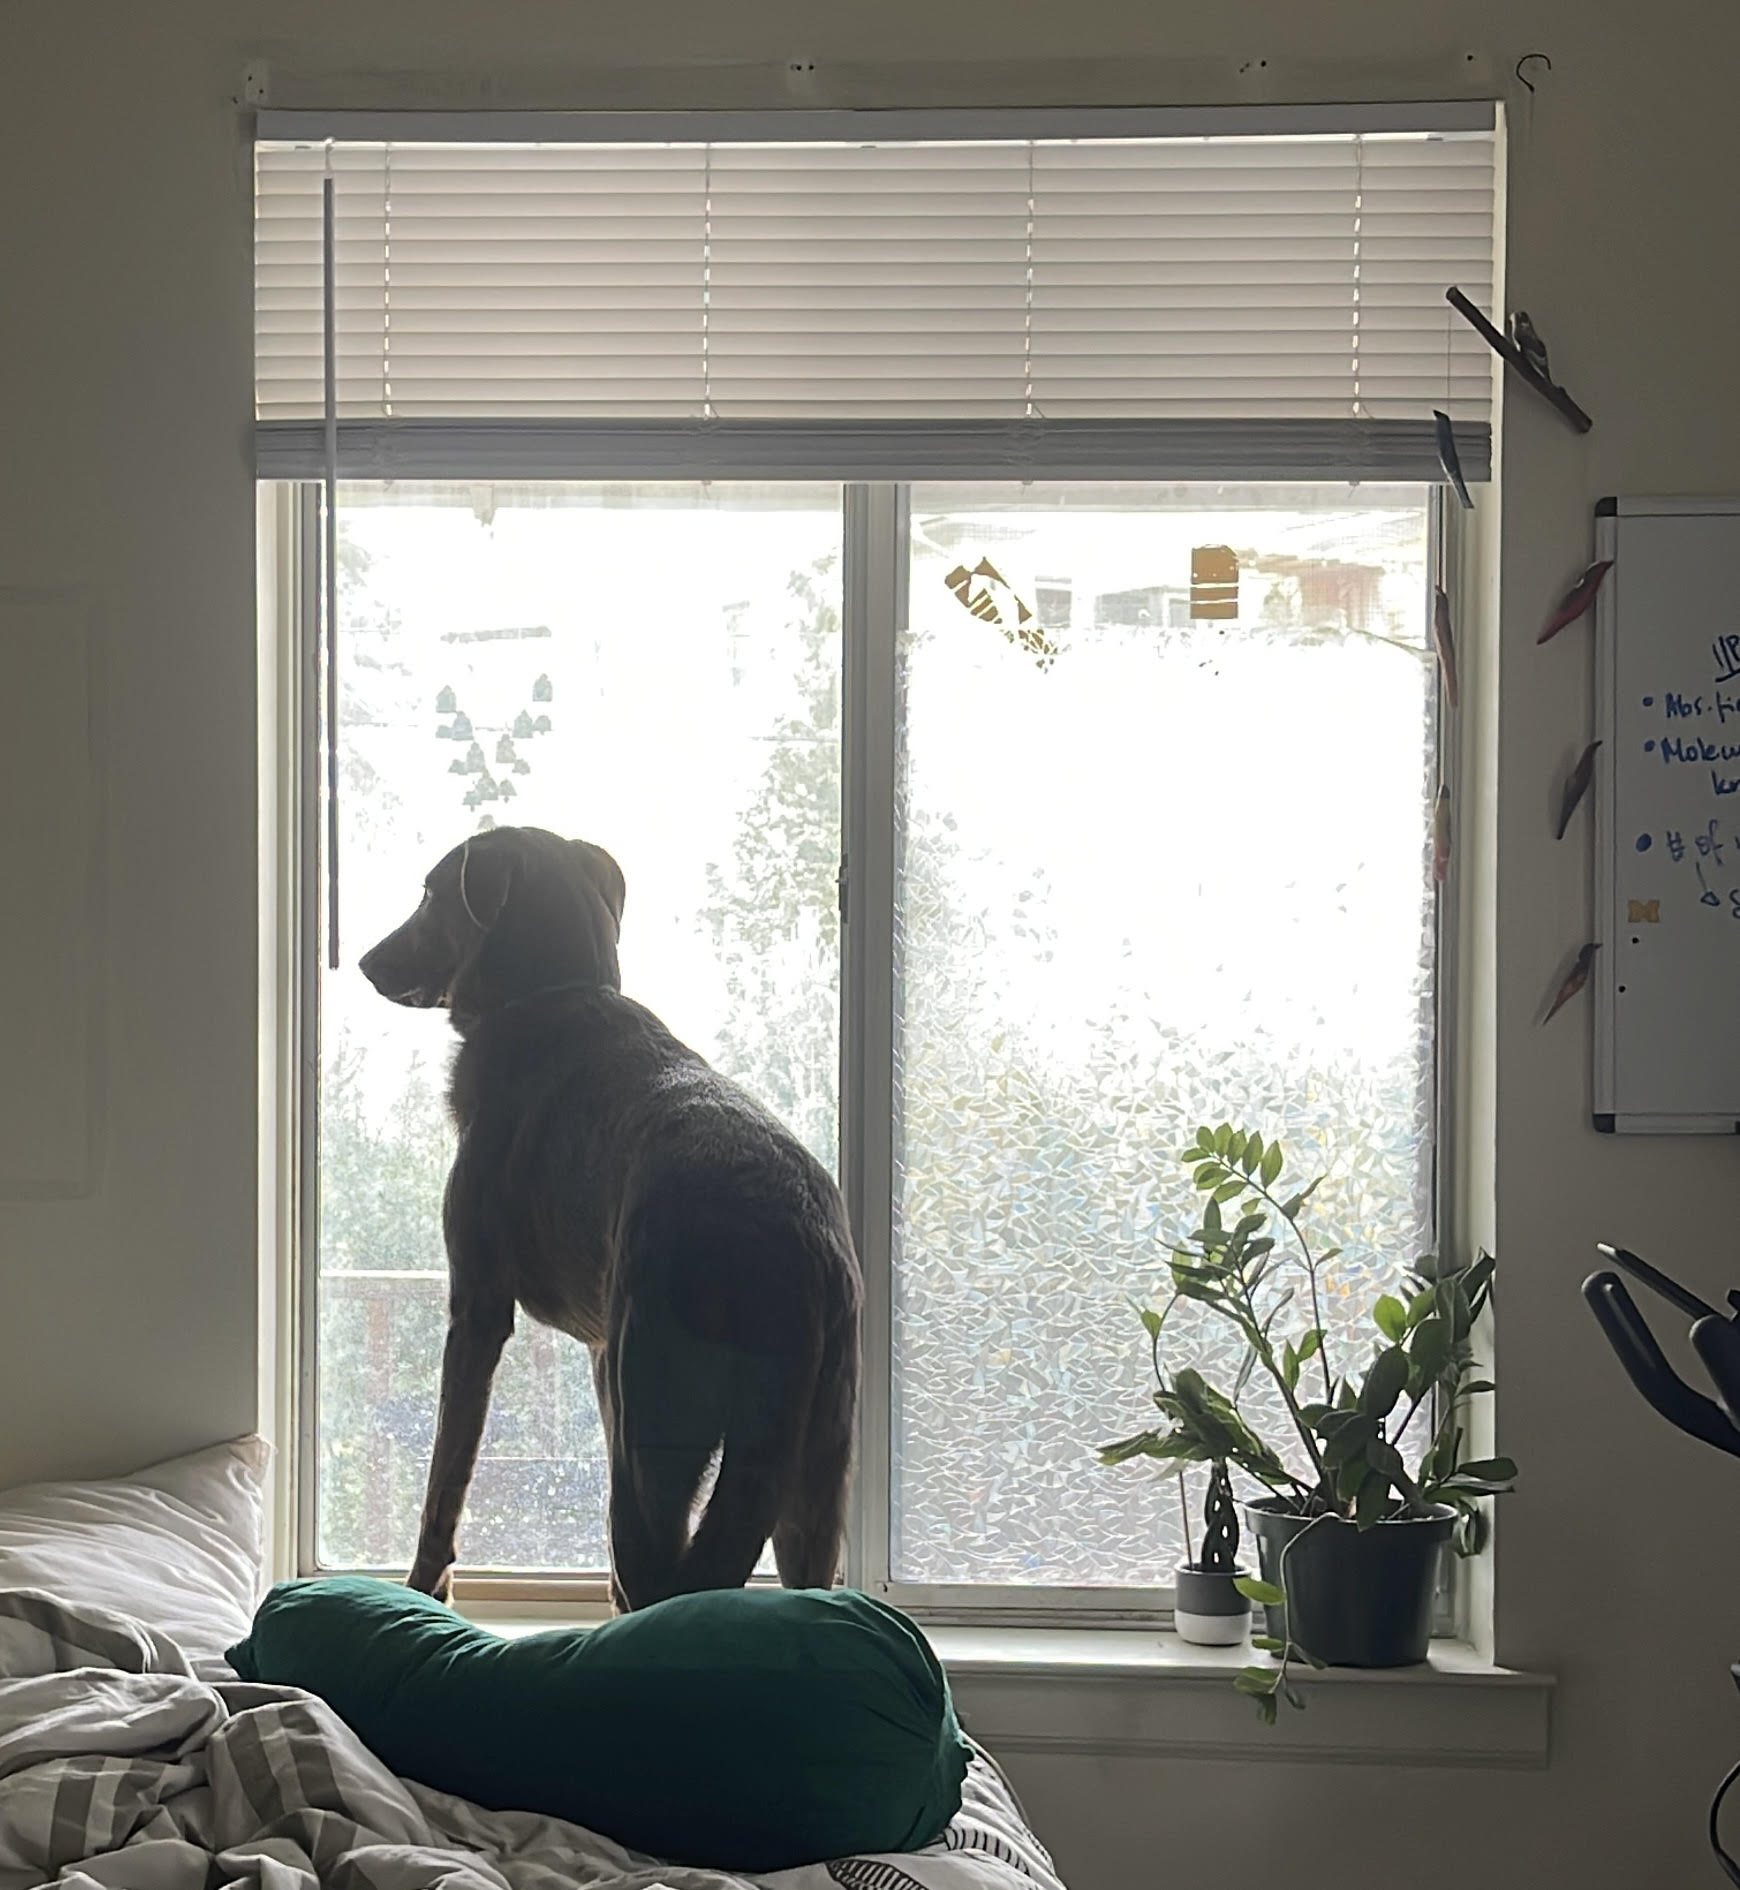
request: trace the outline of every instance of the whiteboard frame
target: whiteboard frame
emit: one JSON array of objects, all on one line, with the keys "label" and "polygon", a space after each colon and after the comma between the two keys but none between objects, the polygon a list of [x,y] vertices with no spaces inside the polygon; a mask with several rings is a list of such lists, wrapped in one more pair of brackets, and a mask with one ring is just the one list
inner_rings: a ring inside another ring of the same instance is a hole
[{"label": "whiteboard frame", "polygon": [[1740,1135],[1740,1120],[1724,1115],[1623,1112],[1618,1109],[1616,1023],[1619,935],[1615,925],[1617,877],[1617,758],[1616,753],[1618,634],[1624,571],[1620,557],[1620,523],[1627,518],[1740,516],[1740,498],[1687,497],[1683,498],[1603,498],[1595,508],[1595,556],[1615,562],[1596,599],[1594,645],[1594,734],[1606,750],[1605,765],[1598,766],[1594,791],[1594,921],[1590,935],[1599,946],[1592,975],[1592,1094],[1594,1127],[1602,1133],[1670,1135]]}]

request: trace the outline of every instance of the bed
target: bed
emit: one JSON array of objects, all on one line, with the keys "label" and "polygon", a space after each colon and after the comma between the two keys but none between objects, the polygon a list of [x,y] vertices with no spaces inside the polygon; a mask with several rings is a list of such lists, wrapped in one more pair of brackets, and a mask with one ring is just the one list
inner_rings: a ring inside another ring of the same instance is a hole
[{"label": "bed", "polygon": [[844,1858],[758,1878],[658,1863],[574,1825],[524,1812],[491,1811],[392,1775],[313,1694],[239,1681],[222,1656],[245,1632],[261,1582],[260,1543],[267,1447],[249,1437],[106,1482],[42,1484],[0,1494],[0,1890],[54,1883],[75,1890],[202,1890],[247,1885],[269,1890],[545,1890],[739,1890],[752,1883],[778,1890],[1063,1890],[994,1760],[976,1751],[958,1815],[938,1843],[918,1853]]}]

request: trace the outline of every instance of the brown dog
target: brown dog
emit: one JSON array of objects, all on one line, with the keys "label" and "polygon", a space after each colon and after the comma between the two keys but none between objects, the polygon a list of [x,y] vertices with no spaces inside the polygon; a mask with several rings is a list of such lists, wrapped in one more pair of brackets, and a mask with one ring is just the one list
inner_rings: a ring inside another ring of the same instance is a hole
[{"label": "brown dog", "polygon": [[[604,850],[537,829],[501,828],[472,838],[433,868],[416,913],[362,958],[362,973],[395,1003],[447,1009],[460,1038],[448,1095],[460,1138],[443,1209],[451,1298],[433,1457],[410,1585],[444,1597],[455,1557],[457,1528],[482,1436],[493,1377],[518,1307],[589,1346],[610,1464],[609,1517],[613,1589],[619,1608],[639,1608],[675,1593],[745,1584],[770,1536],[785,1586],[831,1586],[839,1566],[859,1372],[860,1275],[837,1186],[795,1136],[616,988],[624,876]],[[719,1470],[704,1513],[689,1529],[698,1487],[716,1456]]]}]

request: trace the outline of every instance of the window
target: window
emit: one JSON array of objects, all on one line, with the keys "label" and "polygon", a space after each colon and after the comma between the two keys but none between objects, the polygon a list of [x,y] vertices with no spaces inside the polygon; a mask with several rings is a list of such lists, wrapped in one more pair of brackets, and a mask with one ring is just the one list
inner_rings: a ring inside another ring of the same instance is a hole
[{"label": "window", "polygon": [[[625,866],[624,987],[774,1107],[842,1177],[867,1270],[866,1397],[853,1546],[855,1578],[915,1607],[1036,1611],[1151,1603],[1179,1553],[1177,1493],[1092,1460],[1144,1404],[1133,1300],[1154,1290],[1182,1204],[1173,1152],[1199,1119],[1249,1115],[1331,1171],[1320,1201],[1337,1239],[1377,1277],[1400,1272],[1434,1238],[1440,1003],[1428,821],[1441,763],[1429,598],[1445,562],[1429,408],[1454,412],[1465,471],[1484,469],[1488,370],[1431,306],[1448,279],[1479,295],[1491,282],[1490,136],[1471,126],[1230,136],[662,143],[318,144],[268,121],[259,161],[260,472],[303,493],[295,550],[310,655],[329,650],[336,794],[302,811],[338,927],[339,968],[326,968],[327,898],[303,898],[319,1153],[305,1196],[304,1563],[387,1570],[407,1563],[428,1459],[443,1316],[444,1022],[384,1004],[354,972],[355,957],[406,913],[432,860],[480,825],[524,821],[600,840]],[[603,1470],[588,1364],[572,1342],[522,1321],[503,1367],[461,1546],[469,1568],[505,1576],[589,1576],[604,1565]],[[336,638],[320,638],[323,545],[335,549]],[[334,426],[321,421],[330,280]]]},{"label": "window", "polygon": [[[320,975],[320,1157],[313,1329],[319,1356],[314,1557],[322,1567],[408,1567],[432,1436],[446,1297],[440,1197],[453,1150],[442,1090],[452,1036],[442,1017],[385,1003],[354,968],[359,954],[409,914],[428,868],[462,836],[493,824],[532,824],[607,840],[630,880],[623,949],[634,969],[626,985],[719,1067],[746,1078],[831,1167],[838,1159],[840,612],[840,488],[735,491],[721,502],[693,488],[646,489],[629,502],[594,488],[346,487],[340,493],[339,968]],[[502,1572],[604,1567],[604,1468],[589,1366],[581,1347],[523,1319],[504,1362],[467,1518],[466,1554]]]}]

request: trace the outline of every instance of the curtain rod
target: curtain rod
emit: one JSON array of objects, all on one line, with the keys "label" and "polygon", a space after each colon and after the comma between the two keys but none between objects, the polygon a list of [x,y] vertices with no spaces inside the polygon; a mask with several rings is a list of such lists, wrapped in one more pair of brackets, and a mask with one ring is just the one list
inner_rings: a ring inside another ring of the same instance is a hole
[{"label": "curtain rod", "polygon": [[255,137],[259,142],[558,143],[984,141],[1417,133],[1490,133],[1496,126],[1496,106],[1493,100],[1445,100],[1408,103],[1379,103],[1073,108],[613,111],[442,111],[263,109],[256,114]]}]

